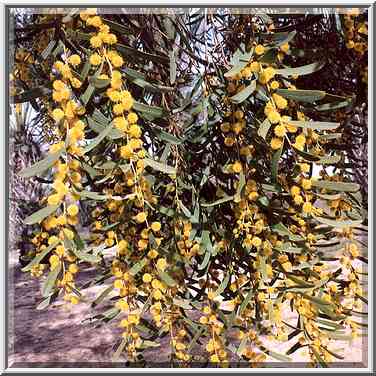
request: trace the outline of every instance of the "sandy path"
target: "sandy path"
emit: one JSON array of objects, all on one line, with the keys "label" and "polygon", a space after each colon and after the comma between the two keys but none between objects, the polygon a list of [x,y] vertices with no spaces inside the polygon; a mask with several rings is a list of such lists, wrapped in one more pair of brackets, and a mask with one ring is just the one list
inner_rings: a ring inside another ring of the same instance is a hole
[{"label": "sandy path", "polygon": [[13,275],[14,289],[10,288],[10,307],[9,366],[18,367],[16,363],[73,362],[103,362],[109,360],[112,347],[118,340],[118,334],[109,326],[104,326],[95,329],[91,326],[81,324],[82,319],[92,313],[89,307],[84,304],[79,304],[68,310],[61,306],[38,311],[35,308],[40,301],[40,282],[36,279],[31,279],[29,274],[20,272],[20,267],[11,259],[10,274],[10,279]]}]

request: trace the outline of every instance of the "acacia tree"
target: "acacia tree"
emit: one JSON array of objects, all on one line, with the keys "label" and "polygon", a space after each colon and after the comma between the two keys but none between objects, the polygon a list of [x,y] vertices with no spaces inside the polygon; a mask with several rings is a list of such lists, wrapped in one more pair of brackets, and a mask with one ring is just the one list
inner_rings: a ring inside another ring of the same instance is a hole
[{"label": "acacia tree", "polygon": [[[271,26],[273,19],[265,14],[233,15],[229,9],[152,12],[145,10],[134,15],[127,9],[109,15],[91,8],[35,17],[33,26],[16,28],[16,47],[33,56],[23,71],[16,58],[12,80],[12,103],[32,101],[46,119],[42,128],[50,141],[49,152],[44,159],[18,173],[25,178],[51,176],[50,192],[40,203],[41,209],[24,219],[24,223],[39,226],[32,239],[36,255],[23,270],[43,279],[41,309],[61,298],[69,304],[85,303],[85,287],[103,284],[103,290],[91,305],[104,307],[92,320],[120,326],[124,330],[115,355],[125,354],[132,361],[140,360],[144,349],[159,345],[162,338],[167,337],[171,346],[171,361],[187,366],[196,360],[191,354],[196,347],[204,347],[210,365],[228,366],[233,360],[242,360],[255,364],[271,356],[286,362],[295,351],[306,348],[311,361],[322,366],[341,355],[332,351],[332,340],[346,338],[346,330],[356,337],[359,324],[353,314],[362,314],[366,298],[362,286],[362,271],[356,263],[366,261],[356,235],[364,220],[358,185],[324,167],[334,166],[341,161],[341,152],[327,144],[340,136],[341,123],[314,118],[319,109],[343,101],[343,96],[316,90],[302,90],[297,84],[299,77],[325,70],[321,61],[302,66],[287,66],[293,52],[290,45],[299,31],[274,32]],[[297,339],[286,354],[275,353],[262,342],[264,334],[280,340]],[[49,30],[43,52],[36,52],[30,29]],[[93,280],[77,283],[79,272],[95,265],[97,274]],[[286,321],[284,313],[288,309],[296,315],[294,321]],[[229,24],[241,35],[236,41],[229,33]],[[89,215],[80,219],[79,214],[84,208]]]}]

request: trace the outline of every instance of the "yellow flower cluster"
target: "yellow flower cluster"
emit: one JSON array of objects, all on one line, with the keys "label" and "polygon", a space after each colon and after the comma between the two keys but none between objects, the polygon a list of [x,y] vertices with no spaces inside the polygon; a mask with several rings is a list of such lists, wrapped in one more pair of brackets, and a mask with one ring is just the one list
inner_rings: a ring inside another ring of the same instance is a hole
[{"label": "yellow flower cluster", "polygon": [[368,47],[367,38],[368,32],[368,28],[367,21],[359,22],[359,16],[358,12],[354,12],[350,11],[344,15],[344,25],[346,30],[345,34],[347,42],[346,43],[347,48],[352,49],[359,55],[364,55],[367,51]]}]

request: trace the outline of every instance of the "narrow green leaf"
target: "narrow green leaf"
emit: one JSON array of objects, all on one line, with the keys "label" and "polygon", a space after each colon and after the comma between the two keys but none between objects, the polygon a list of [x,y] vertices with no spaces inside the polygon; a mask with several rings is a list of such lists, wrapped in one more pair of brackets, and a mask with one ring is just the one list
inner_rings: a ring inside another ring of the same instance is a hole
[{"label": "narrow green leaf", "polygon": [[[295,31],[297,30],[292,30],[294,31],[289,32],[286,37],[281,40],[278,40],[275,44],[274,43],[275,47],[279,47],[285,44],[290,42],[295,36],[297,32]],[[281,32],[280,34],[282,34]]]},{"label": "narrow green leaf", "polygon": [[142,79],[138,78],[132,81],[132,83],[144,89],[154,93],[165,93],[170,92],[174,90],[172,87],[154,84],[148,82]]},{"label": "narrow green leaf", "polygon": [[270,202],[267,196],[262,196],[258,198],[257,201],[259,203],[266,208],[269,207]]},{"label": "narrow green leaf", "polygon": [[[236,65],[240,62],[242,62],[246,63],[246,66],[248,64],[253,54],[253,48],[248,52],[242,52],[242,48],[241,50],[240,48],[236,50],[229,63],[231,66],[235,66]],[[244,43],[242,47],[244,51]]]},{"label": "narrow green leaf", "polygon": [[80,191],[77,191],[77,194],[81,196],[80,197],[84,198],[88,198],[88,199],[100,201],[109,199],[109,196],[107,195],[103,195],[96,192],[95,192],[84,190]]},{"label": "narrow green leaf", "polygon": [[80,99],[81,103],[85,106],[87,105],[92,95],[94,94],[95,90],[95,86],[91,84],[89,84],[85,91],[81,96]]},{"label": "narrow green leaf", "polygon": [[261,256],[260,259],[260,269],[262,280],[265,282],[268,278],[266,264],[266,260],[265,256]]},{"label": "narrow green leaf", "polygon": [[[104,63],[103,60],[101,64],[99,67],[92,77],[89,78],[89,84],[86,89],[84,93],[81,95],[80,100],[83,105],[85,107],[94,93],[96,88],[96,85],[101,85],[97,80],[98,77],[101,73],[103,68]],[[105,81],[107,80],[102,80]],[[103,81],[102,84],[103,86]]]},{"label": "narrow green leaf", "polygon": [[57,42],[56,40],[51,40],[41,54],[41,58],[45,61],[52,52]]},{"label": "narrow green leaf", "polygon": [[301,150],[294,147],[294,146],[292,147],[294,151],[306,160],[311,162],[315,161],[316,162],[320,160],[322,158],[318,156],[313,154],[306,151]]},{"label": "narrow green leaf", "polygon": [[46,308],[50,305],[51,300],[51,296],[49,296],[47,297],[40,302],[36,308],[38,310],[42,310]]},{"label": "narrow green leaf", "polygon": [[271,125],[270,121],[266,118],[261,124],[259,127],[258,131],[258,135],[264,139],[265,141],[268,132],[271,126]]},{"label": "narrow green leaf", "polygon": [[318,304],[316,305],[332,306],[332,303],[329,302],[318,297],[309,295],[310,294],[303,294],[306,299],[313,301],[311,302]]},{"label": "narrow green leaf", "polygon": [[57,209],[58,209],[59,205],[50,205],[41,209],[24,219],[23,223],[27,225],[31,225],[34,224],[39,223],[47,217],[54,213]]},{"label": "narrow green leaf", "polygon": [[237,193],[235,194],[240,195],[246,183],[245,175],[244,172],[241,172],[239,175],[239,181],[237,191]]},{"label": "narrow green leaf", "polygon": [[246,308],[254,294],[255,293],[254,290],[250,290],[247,294],[240,306],[239,309],[239,315],[241,315]]},{"label": "narrow green leaf", "polygon": [[112,358],[113,362],[114,361],[118,360],[121,354],[125,348],[127,343],[127,341],[123,338],[116,350]]},{"label": "narrow green leaf", "polygon": [[192,350],[193,347],[200,338],[202,334],[205,330],[203,327],[199,327],[201,328],[198,328],[187,349],[188,353]]},{"label": "narrow green leaf", "polygon": [[168,286],[172,287],[177,285],[177,282],[166,272],[159,272],[159,275],[163,282],[165,282]]},{"label": "narrow green leaf", "polygon": [[279,161],[281,157],[283,149],[283,143],[281,147],[282,148],[280,148],[274,152],[271,163],[271,175],[272,181],[273,183],[277,182],[278,170]]},{"label": "narrow green leaf", "polygon": [[240,356],[241,356],[246,346],[248,341],[248,337],[245,335],[242,339],[236,352],[237,355]]},{"label": "narrow green leaf", "polygon": [[51,154],[50,154],[45,158],[42,160],[37,162],[33,165],[24,169],[18,173],[19,176],[25,178],[31,177],[39,174],[45,171],[54,165],[57,160],[58,160],[65,150],[65,148],[61,148],[58,152]]},{"label": "narrow green leaf", "polygon": [[192,216],[191,212],[189,210],[183,203],[181,200],[178,200],[178,204],[181,209],[186,217],[189,218],[193,217]]},{"label": "narrow green leaf", "polygon": [[236,59],[232,61],[235,62],[234,66],[227,72],[224,75],[224,77],[228,78],[232,77],[241,72],[242,69],[246,67],[250,60],[253,54],[254,49],[252,48],[250,52],[238,55],[237,57],[236,55]]},{"label": "narrow green leaf", "polygon": [[304,288],[315,288],[315,285],[299,278],[291,274],[288,274],[287,277],[289,279],[296,283],[298,285]]},{"label": "narrow green leaf", "polygon": [[103,301],[106,296],[110,294],[113,290],[113,286],[111,285],[107,287],[102,291],[100,293],[92,303],[91,306],[94,307],[98,305]]},{"label": "narrow green leaf", "polygon": [[92,167],[88,164],[82,161],[81,164],[82,168],[88,173],[91,178],[92,179],[93,179],[101,173],[96,170],[96,169]]},{"label": "narrow green leaf", "polygon": [[339,102],[328,103],[316,106],[315,107],[316,110],[319,111],[330,111],[345,107],[349,106],[351,103],[352,102],[350,98],[349,100],[347,100]]},{"label": "narrow green leaf", "polygon": [[42,286],[42,296],[45,297],[49,296],[53,289],[54,289],[56,280],[61,270],[61,264],[59,261],[59,264],[52,270],[50,272],[47,277]]},{"label": "narrow green leaf", "polygon": [[253,93],[256,88],[256,85],[257,81],[255,80],[253,80],[250,84],[238,93],[235,95],[229,98],[233,103],[238,104],[242,103],[245,100]]},{"label": "narrow green leaf", "polygon": [[327,156],[320,158],[320,160],[316,163],[319,164],[324,165],[332,164],[336,164],[341,160],[341,156],[339,155],[336,155],[332,156]]},{"label": "narrow green leaf", "polygon": [[219,286],[215,292],[215,296],[218,296],[222,294],[222,293],[226,288],[230,280],[230,274],[228,271],[226,275]]},{"label": "narrow green leaf", "polygon": [[191,310],[192,308],[192,307],[189,300],[185,300],[176,298],[173,299],[173,304],[178,306],[186,310]]},{"label": "narrow green leaf", "polygon": [[315,72],[323,68],[325,64],[325,62],[316,62],[311,64],[299,67],[291,68],[278,69],[276,70],[276,74],[281,75],[285,77],[296,75],[300,76],[310,74]]},{"label": "narrow green leaf", "polygon": [[111,123],[110,119],[105,116],[102,112],[97,109],[95,109],[92,115],[93,120],[100,124],[104,127],[105,127]]},{"label": "narrow green leaf", "polygon": [[104,318],[105,318],[109,321],[113,319],[121,312],[120,309],[116,308],[112,308],[103,313]]},{"label": "narrow green leaf", "polygon": [[222,198],[215,201],[211,203],[201,203],[199,204],[203,207],[210,207],[214,206],[219,205],[226,202],[231,201],[234,199],[234,196],[226,196]]},{"label": "narrow green leaf", "polygon": [[90,151],[100,144],[102,140],[106,137],[113,128],[112,129],[112,125],[110,125],[103,129],[103,130],[98,136],[91,140],[90,141],[89,145],[87,145],[84,149],[84,154],[88,153]]},{"label": "narrow green leaf", "polygon": [[279,223],[271,226],[271,228],[272,230],[282,236],[288,236],[290,240],[294,241],[298,241],[305,240],[300,236],[296,235],[290,232],[290,230],[281,222]]},{"label": "narrow green leaf", "polygon": [[144,158],[145,165],[149,166],[158,171],[171,175],[176,175],[176,168],[168,165],[164,163],[158,162],[149,158]]},{"label": "narrow green leaf", "polygon": [[41,86],[39,87],[33,88],[16,95],[10,97],[10,103],[20,103],[29,102],[33,100],[41,97],[45,97],[51,94],[51,89]]},{"label": "narrow green leaf", "polygon": [[211,252],[210,252],[207,250],[205,254],[204,258],[202,262],[198,267],[199,270],[201,270],[205,269],[209,262],[211,257]]},{"label": "narrow green leaf", "polygon": [[332,130],[338,128],[340,125],[340,123],[328,122],[307,121],[289,121],[288,123],[294,126],[303,128],[307,129],[322,130]]},{"label": "narrow green leaf", "polygon": [[317,319],[317,322],[322,325],[328,326],[336,330],[344,329],[344,327],[343,326],[332,321],[330,321],[326,319]]},{"label": "narrow green leaf", "polygon": [[119,44],[115,44],[115,48],[125,56],[126,56],[133,60],[136,59],[143,61],[152,61],[156,63],[166,64],[165,65],[169,64],[169,60],[168,57],[164,56],[147,53],[128,46],[123,45]]},{"label": "narrow green leaf", "polygon": [[328,133],[330,134],[325,134],[319,135],[319,140],[322,141],[326,141],[336,139],[340,139],[342,137],[342,133]]},{"label": "narrow green leaf", "polygon": [[326,363],[322,358],[315,348],[312,345],[310,348],[312,351],[317,360],[321,366],[321,367],[326,368],[328,367]]},{"label": "narrow green leaf", "polygon": [[287,99],[289,99],[300,102],[305,102],[312,103],[319,100],[324,98],[327,94],[323,91],[315,90],[298,90],[282,89],[278,89],[277,88],[276,93],[282,96]]},{"label": "narrow green leaf", "polygon": [[331,219],[323,217],[315,216],[316,219],[321,223],[328,225],[332,227],[338,228],[353,227],[362,224],[363,220],[364,219],[354,220],[343,220]]},{"label": "narrow green leaf", "polygon": [[270,64],[270,65],[275,63],[278,55],[278,50],[274,48],[269,48],[264,54],[258,61],[261,63],[266,64]]},{"label": "narrow green leaf", "polygon": [[101,261],[101,258],[90,253],[88,253],[90,249],[89,249],[85,251],[81,251],[75,248],[76,247],[71,247],[72,252],[81,260],[86,262],[93,263],[97,263]]},{"label": "narrow green leaf", "polygon": [[104,19],[106,25],[110,26],[110,29],[117,32],[122,35],[127,35],[133,30],[129,27],[124,25],[125,24],[120,24],[106,18],[105,21]]},{"label": "narrow green leaf", "polygon": [[164,117],[166,115],[166,111],[163,108],[155,106],[151,106],[143,104],[139,102],[135,101],[133,107],[135,111],[140,113],[141,117],[145,117],[145,119],[152,121],[156,119]]},{"label": "narrow green leaf", "polygon": [[346,192],[355,192],[359,191],[360,187],[359,184],[353,183],[340,182],[321,180],[313,180],[312,183],[313,186],[318,188],[325,189],[333,191]]},{"label": "narrow green leaf", "polygon": [[161,346],[160,344],[154,341],[148,340],[143,340],[139,348],[142,349],[152,348],[156,348]]},{"label": "narrow green leaf", "polygon": [[102,162],[99,164],[95,165],[95,168],[107,170],[111,170],[115,169],[118,165],[118,163],[111,161],[105,161],[104,163]]},{"label": "narrow green leaf", "polygon": [[166,141],[171,144],[180,145],[184,140],[177,137],[173,135],[172,134],[160,129],[153,129],[159,139],[163,141]]},{"label": "narrow green leaf", "polygon": [[92,85],[94,88],[101,89],[105,88],[110,84],[111,80],[109,79],[104,79],[96,77],[90,77],[88,81],[89,81],[90,85]]},{"label": "narrow green leaf", "polygon": [[316,196],[323,199],[328,200],[336,200],[341,199],[342,195],[341,193],[335,194],[323,194],[315,193]]},{"label": "narrow green leaf", "polygon": [[177,67],[175,55],[175,51],[173,50],[172,49],[169,53],[170,67],[170,82],[172,86],[175,82],[176,78],[177,71],[176,73]]},{"label": "narrow green leaf", "polygon": [[297,351],[299,349],[303,347],[303,346],[300,342],[296,342],[286,353],[286,355],[290,355]]},{"label": "narrow green leaf", "polygon": [[132,81],[137,79],[144,80],[144,82],[147,78],[145,74],[134,69],[127,67],[125,68],[122,69],[122,70],[128,78]]},{"label": "narrow green leaf", "polygon": [[59,245],[61,241],[58,241],[50,245],[40,253],[31,260],[31,262],[21,269],[24,272],[30,271],[34,265],[38,265],[49,253]]},{"label": "narrow green leaf", "polygon": [[118,139],[124,137],[124,133],[119,130],[118,129],[113,127],[115,125],[110,120],[106,119],[106,121],[101,120],[100,122],[96,119],[99,119],[99,116],[94,119],[94,113],[91,119],[90,117],[87,118],[89,127],[97,133],[99,134],[109,127],[109,126],[112,127],[107,136],[110,139]]},{"label": "narrow green leaf", "polygon": [[159,206],[159,211],[160,213],[169,217],[173,217],[175,214],[175,210],[171,208],[168,208],[163,206]]},{"label": "narrow green leaf", "polygon": [[129,273],[133,276],[134,276],[140,272],[145,266],[148,262],[149,261],[145,258],[143,259],[134,265],[132,267],[129,271]]},{"label": "narrow green leaf", "polygon": [[275,184],[262,184],[262,188],[267,191],[271,192],[275,192],[277,193],[282,191],[281,187],[279,185]]},{"label": "narrow green leaf", "polygon": [[89,73],[91,68],[91,64],[89,60],[87,60],[84,65],[79,75],[80,81],[83,82],[85,81]]}]

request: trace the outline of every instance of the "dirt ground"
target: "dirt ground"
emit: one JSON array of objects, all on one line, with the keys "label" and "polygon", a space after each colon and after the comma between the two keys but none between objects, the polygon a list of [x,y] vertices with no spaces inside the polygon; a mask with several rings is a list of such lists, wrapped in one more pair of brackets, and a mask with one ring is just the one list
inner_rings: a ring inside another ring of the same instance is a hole
[{"label": "dirt ground", "polygon": [[[120,337],[119,329],[111,325],[95,328],[89,324],[82,324],[82,319],[93,314],[88,304],[79,304],[70,309],[59,306],[37,311],[35,308],[40,301],[40,282],[36,279],[31,279],[29,274],[21,272],[17,260],[18,255],[14,253],[10,260],[9,276],[10,280],[9,313],[9,356],[8,361],[9,367],[65,367],[126,367],[125,358],[120,358],[116,363],[111,360]],[[338,348],[345,348],[345,359],[339,363],[333,363],[330,367],[366,367],[368,354],[367,349],[367,337],[360,337],[350,344],[338,342]],[[164,338],[161,348],[146,351],[147,367],[156,367],[169,359],[169,347],[168,338]],[[273,359],[263,365],[267,367],[306,367],[306,359],[300,349],[294,354],[293,363],[283,364]],[[283,352],[294,344],[294,340],[284,343],[271,342],[265,339],[265,344],[274,351]],[[99,289],[93,288],[88,291],[88,297],[94,298],[103,287]],[[238,364],[234,367],[246,366]]]}]

